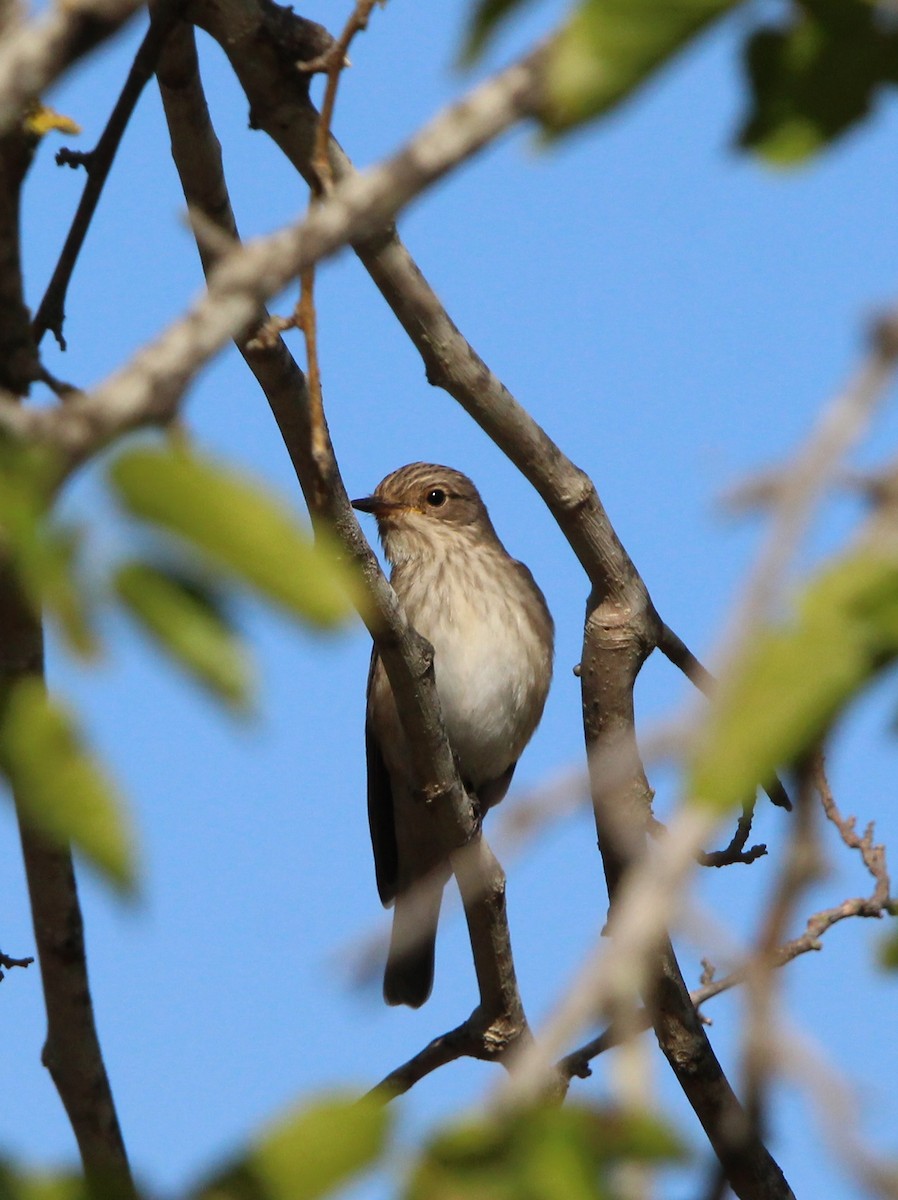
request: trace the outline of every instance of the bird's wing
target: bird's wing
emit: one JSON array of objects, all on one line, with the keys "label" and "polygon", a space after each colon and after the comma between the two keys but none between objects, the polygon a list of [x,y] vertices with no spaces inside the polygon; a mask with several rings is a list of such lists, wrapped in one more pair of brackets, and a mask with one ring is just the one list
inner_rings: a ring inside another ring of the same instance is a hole
[{"label": "bird's wing", "polygon": [[480,804],[482,816],[489,809],[499,803],[504,797],[509,789],[517,763],[513,762],[499,778],[481,785],[476,792]]},{"label": "bird's wing", "polygon": [[[381,901],[385,906],[391,904],[396,897],[398,877],[398,852],[396,835],[394,805],[391,781],[378,739],[372,726],[369,714],[366,718],[365,739],[367,763],[367,790],[369,826],[374,858],[377,888]],[[372,683],[378,663],[378,653],[373,649],[369,671],[367,692],[369,699],[369,710]]]}]

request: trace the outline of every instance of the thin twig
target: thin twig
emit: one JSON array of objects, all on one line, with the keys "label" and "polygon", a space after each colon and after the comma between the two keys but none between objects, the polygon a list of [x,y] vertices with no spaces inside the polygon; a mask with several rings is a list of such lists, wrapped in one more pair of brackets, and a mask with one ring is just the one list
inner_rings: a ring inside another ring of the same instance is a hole
[{"label": "thin twig", "polygon": [[755,799],[753,798],[744,804],[736,829],[730,842],[722,851],[702,851],[698,860],[702,866],[717,868],[737,863],[750,864],[767,853],[766,844],[756,844],[746,851],[745,846],[751,831],[755,808]]},{"label": "thin twig", "polygon": [[81,199],[55,269],[33,321],[32,329],[35,343],[39,344],[46,330],[52,331],[62,350],[67,349],[63,331],[66,295],[76,263],[122,137],[144,87],[153,74],[161,47],[184,5],[184,0],[159,0],[153,11],[149,28],[139,47],[123,88],[100,138],[93,150],[75,155],[64,150],[57,155],[59,165],[83,165],[87,173],[87,179]]},{"label": "thin twig", "polygon": [[389,1073],[367,1094],[381,1097],[387,1102],[407,1092],[429,1074],[462,1057],[484,1058],[482,1039],[473,1038],[468,1021],[454,1029],[437,1037],[410,1059]]},{"label": "thin twig", "polygon": [[333,187],[333,178],[329,148],[337,91],[342,73],[348,64],[348,52],[351,44],[357,34],[367,29],[370,16],[378,0],[357,0],[355,7],[340,37],[326,55],[304,66],[305,71],[324,68],[328,77],[321,106],[311,164],[317,178],[317,190],[320,195],[327,195]]},{"label": "thin twig", "polygon": [[14,958],[4,953],[0,952],[0,981],[4,978],[3,971],[18,968],[26,968],[34,962],[34,957]]},{"label": "thin twig", "polygon": [[[824,812],[847,847],[858,852],[874,883],[873,892],[867,897],[850,898],[807,917],[805,932],[779,945],[768,955],[771,967],[780,968],[802,955],[822,950],[824,934],[836,924],[851,918],[881,918],[893,911],[885,847],[874,842],[874,825],[868,824],[862,836],[856,833],[856,817],[842,817],[835,802],[820,761],[814,772],[814,784],[820,797]],[[620,1030],[609,1028],[561,1060],[557,1068],[564,1076],[588,1076],[590,1060],[620,1043]],[[745,964],[718,978],[704,959],[701,986],[689,993],[697,1009],[717,996],[743,984],[748,976]],[[642,1030],[650,1027],[649,1016],[643,1011],[637,1015]]]}]

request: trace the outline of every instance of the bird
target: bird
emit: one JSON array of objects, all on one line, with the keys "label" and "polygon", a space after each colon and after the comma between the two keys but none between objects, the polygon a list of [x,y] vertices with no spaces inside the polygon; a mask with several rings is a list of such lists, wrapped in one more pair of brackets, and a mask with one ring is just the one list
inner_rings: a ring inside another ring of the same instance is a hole
[{"label": "bird", "polygon": [[[391,572],[390,580],[412,626],[433,645],[435,682],[446,731],[464,786],[475,800],[481,815],[504,798],[519,758],[541,719],[552,677],[555,627],[544,597],[528,568],[509,555],[496,533],[483,500],[473,482],[459,471],[442,465],[417,462],[396,469],[382,480],[372,495],[351,501],[354,509],[373,515]],[[443,891],[452,871],[425,804],[415,796],[409,750],[383,664],[374,647],[369,670],[365,732],[369,824],[379,896],[385,907],[395,907],[382,991],[387,1004],[420,1007],[432,993],[437,927]]]}]

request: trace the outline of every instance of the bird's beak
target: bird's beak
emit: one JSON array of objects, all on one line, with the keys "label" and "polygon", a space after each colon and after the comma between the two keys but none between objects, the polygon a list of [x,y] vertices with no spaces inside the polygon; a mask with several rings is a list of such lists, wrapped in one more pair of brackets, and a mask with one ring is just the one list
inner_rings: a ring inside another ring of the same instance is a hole
[{"label": "bird's beak", "polygon": [[362,512],[372,514],[379,518],[406,507],[398,502],[385,500],[374,495],[351,500],[351,506],[355,509]]}]

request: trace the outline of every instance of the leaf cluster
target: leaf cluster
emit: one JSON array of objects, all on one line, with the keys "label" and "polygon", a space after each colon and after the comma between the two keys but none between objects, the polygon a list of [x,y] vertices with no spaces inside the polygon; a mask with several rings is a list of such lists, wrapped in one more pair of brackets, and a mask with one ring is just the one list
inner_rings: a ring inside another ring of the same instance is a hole
[{"label": "leaf cluster", "polygon": [[[898,81],[898,32],[892,7],[869,0],[797,0],[783,4],[783,20],[753,28],[745,40],[744,60],[749,103],[735,138],[736,144],[779,166],[795,165],[825,148],[869,114],[881,89]],[[708,26],[737,8],[752,9],[742,0],[579,0],[555,34],[549,48],[545,90],[540,113],[545,131],[552,137],[598,117],[645,82]],[[470,62],[480,55],[503,23],[531,0],[480,0],[473,12],[462,57]]]},{"label": "leaf cluster", "polygon": [[[254,679],[250,655],[230,615],[232,593],[247,591],[302,623],[326,630],[343,621],[361,600],[357,579],[323,534],[314,540],[287,505],[261,484],[227,466],[176,444],[140,445],[117,454],[107,470],[107,484],[122,513],[150,542],[148,553],[115,561],[102,580],[88,580],[83,560],[84,531],[66,527],[52,512],[54,469],[50,458],[8,443],[0,447],[0,549],[9,580],[37,621],[42,613],[52,620],[71,652],[89,658],[100,653],[98,610],[102,603],[122,608],[164,655],[234,713],[251,711]],[[25,819],[61,845],[71,842],[115,887],[129,889],[136,883],[136,853],[126,809],[108,773],[89,748],[72,713],[61,701],[47,694],[40,678],[25,675],[8,686],[0,708],[0,765]]]},{"label": "leaf cluster", "polygon": [[[407,1200],[450,1200],[463,1196],[471,1200],[613,1200],[621,1194],[616,1173],[623,1163],[657,1166],[684,1158],[679,1139],[654,1116],[580,1104],[560,1108],[550,1104],[472,1119],[437,1131],[403,1172],[400,1194]],[[189,1192],[185,1200],[322,1200],[370,1171],[395,1169],[394,1111],[370,1095],[362,1100],[331,1096],[307,1103],[274,1122],[224,1169]],[[103,1189],[74,1176],[35,1175],[7,1166],[0,1171],[0,1200],[102,1200]]]}]

